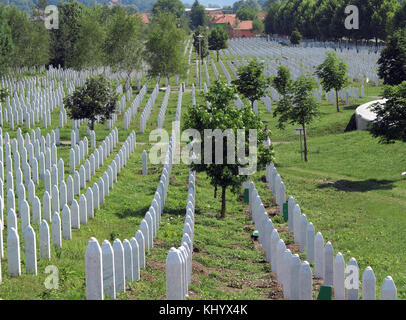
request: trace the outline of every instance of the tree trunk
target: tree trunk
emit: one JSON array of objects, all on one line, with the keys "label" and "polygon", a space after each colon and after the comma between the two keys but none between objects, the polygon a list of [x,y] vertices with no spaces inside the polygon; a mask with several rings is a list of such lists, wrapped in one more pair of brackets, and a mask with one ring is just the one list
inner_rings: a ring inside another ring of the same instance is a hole
[{"label": "tree trunk", "polygon": [[219,50],[216,50],[217,54],[217,62],[219,62]]},{"label": "tree trunk", "polygon": [[308,162],[307,151],[307,144],[306,135],[305,126],[304,124],[302,125],[304,136],[304,154],[305,162]]},{"label": "tree trunk", "polygon": [[214,198],[217,198],[217,184],[214,189]]},{"label": "tree trunk", "polygon": [[222,205],[221,214],[221,218],[224,218],[225,217],[226,207],[226,187],[224,186],[222,186]]},{"label": "tree trunk", "polygon": [[91,120],[90,123],[90,130],[94,130],[94,120]]},{"label": "tree trunk", "polygon": [[338,91],[336,88],[335,92],[336,90],[336,102],[337,112],[340,112],[339,107]]}]

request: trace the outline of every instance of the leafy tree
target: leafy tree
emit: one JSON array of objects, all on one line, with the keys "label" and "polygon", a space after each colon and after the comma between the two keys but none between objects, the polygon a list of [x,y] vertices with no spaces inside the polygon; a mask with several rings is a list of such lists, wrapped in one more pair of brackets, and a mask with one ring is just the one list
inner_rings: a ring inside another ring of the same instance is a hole
[{"label": "leafy tree", "polygon": [[164,12],[173,14],[178,18],[184,17],[184,13],[185,9],[183,3],[179,0],[159,0],[154,3],[152,10],[153,15],[157,15],[158,13],[162,13]]},{"label": "leafy tree", "polygon": [[13,42],[10,28],[7,23],[6,19],[3,17],[3,13],[0,11],[0,75],[4,75],[11,64],[13,54],[14,46]]},{"label": "leafy tree", "polygon": [[257,1],[255,0],[249,0],[243,1],[245,0],[242,0],[234,2],[233,7],[233,12],[235,13],[240,9],[244,8],[248,8],[253,9],[258,12],[260,9],[260,7]]},{"label": "leafy tree", "polygon": [[396,30],[401,29],[406,27],[406,1],[403,1],[397,11],[396,11],[392,20],[392,24],[391,26],[393,30]]},{"label": "leafy tree", "polygon": [[60,2],[58,6],[59,20],[59,28],[50,30],[51,36],[51,64],[55,66],[61,65],[61,67],[71,67],[74,62],[75,57],[74,56],[75,45],[79,38],[80,22],[81,17],[84,6],[76,0],[69,0],[65,2]]},{"label": "leafy tree", "polygon": [[406,142],[406,81],[404,81],[400,84],[395,86],[385,86],[383,94],[384,98],[388,99],[385,104],[375,104],[371,109],[376,113],[377,117],[376,119],[372,124],[371,133],[375,138],[379,138],[381,143],[392,143],[396,140]]},{"label": "leafy tree", "polygon": [[253,21],[253,30],[254,34],[258,35],[263,34],[264,30],[264,23],[257,17],[255,17]]},{"label": "leafy tree", "polygon": [[132,4],[130,5],[126,5],[124,6],[124,10],[128,12],[130,14],[137,14],[139,11],[136,5]]},{"label": "leafy tree", "polygon": [[44,10],[48,4],[47,0],[39,0],[37,4],[37,7],[40,9]]},{"label": "leafy tree", "polygon": [[182,64],[183,52],[184,30],[177,27],[174,14],[169,13],[164,13],[154,16],[149,25],[147,39],[145,44],[146,50],[146,59],[149,64],[149,74],[153,76],[170,77],[184,72],[184,65]]},{"label": "leafy tree", "polygon": [[381,52],[381,55],[378,61],[379,66],[378,71],[378,76],[384,80],[384,84],[391,85],[396,85],[406,80],[406,29],[397,30],[393,35],[389,37],[385,47]]},{"label": "leafy tree", "polygon": [[[184,122],[183,129],[193,128],[199,131],[201,137],[204,137],[204,129],[220,129],[222,133],[226,130],[237,138],[237,130],[242,129],[245,131],[245,150],[252,149],[255,145],[249,143],[249,129],[256,130],[257,136],[255,141],[257,153],[257,164],[261,167],[273,160],[273,147],[264,147],[262,142],[269,137],[270,133],[263,130],[264,126],[260,119],[253,112],[250,106],[246,105],[240,110],[235,107],[233,101],[235,98],[235,88],[226,84],[221,81],[216,81],[210,88],[208,93],[204,95],[205,99],[209,104],[204,103],[200,105],[189,108]],[[226,191],[229,187],[234,194],[240,192],[241,184],[248,179],[248,175],[241,175],[240,168],[248,168],[247,164],[242,162],[240,157],[235,157],[241,147],[241,143],[230,142],[227,137],[227,144],[223,136],[222,163],[215,160],[215,152],[212,152],[211,164],[204,160],[192,162],[191,169],[198,172],[205,172],[214,188],[221,187],[222,191],[222,200],[221,217],[225,217],[226,209]],[[204,144],[202,142],[200,156],[204,154]],[[233,155],[228,154],[229,150],[235,151]]]},{"label": "leafy tree", "polygon": [[250,20],[254,20],[255,17],[257,17],[257,11],[251,8],[241,8],[236,12],[236,16],[239,20],[243,21]]},{"label": "leafy tree", "polygon": [[95,121],[98,120],[104,124],[105,120],[111,119],[112,114],[115,112],[116,104],[118,98],[118,94],[114,92],[114,91],[110,84],[103,75],[97,75],[99,76],[89,77],[83,86],[76,88],[72,94],[64,98],[64,104],[67,109],[68,114],[71,118],[76,120],[81,119],[87,119],[90,130],[93,130]]},{"label": "leafy tree", "polygon": [[290,70],[285,66],[281,65],[278,69],[277,75],[273,79],[273,84],[278,93],[284,96],[289,93],[292,85],[292,82],[290,74]]},{"label": "leafy tree", "polygon": [[208,37],[207,30],[204,26],[199,26],[193,34],[193,45],[195,49],[197,56],[202,58],[202,60],[206,57],[207,57],[209,53],[208,48]]},{"label": "leafy tree", "polygon": [[302,39],[302,36],[298,30],[296,28],[292,33],[290,37],[290,42],[295,45],[301,44],[300,43]]},{"label": "leafy tree", "polygon": [[228,34],[223,28],[219,27],[217,27],[211,30],[208,40],[208,46],[210,50],[216,50],[217,60],[218,62],[219,60],[219,50],[228,48],[227,47]]},{"label": "leafy tree", "polygon": [[237,86],[237,90],[249,100],[253,106],[254,101],[259,99],[265,95],[265,90],[269,87],[270,83],[270,78],[264,75],[263,71],[265,67],[265,64],[254,59],[253,59],[247,65],[243,65],[238,68],[237,72],[238,76],[237,79],[233,80],[232,83]]},{"label": "leafy tree", "polygon": [[108,64],[113,67],[113,70],[121,71],[126,73],[127,77],[125,84],[125,88],[128,89],[131,79],[132,72],[135,70],[139,70],[142,68],[144,48],[144,40],[141,32],[143,24],[138,16],[130,16],[123,11],[119,11],[113,16],[107,30],[106,39],[104,44],[105,64]]},{"label": "leafy tree", "polygon": [[6,99],[9,95],[8,89],[6,88],[0,88],[0,102],[3,103],[7,100]]},{"label": "leafy tree", "polygon": [[73,59],[72,57],[71,66],[78,70],[88,68],[95,68],[103,64],[103,45],[105,38],[105,31],[99,21],[99,13],[95,10],[87,9],[80,18],[80,27],[77,40],[74,44]]},{"label": "leafy tree", "polygon": [[334,89],[336,93],[336,102],[337,112],[339,112],[339,106],[338,91],[345,87],[348,82],[347,71],[348,67],[343,59],[337,57],[335,51],[329,51],[326,53],[327,57],[317,68],[315,74],[320,78],[323,89],[327,92]]},{"label": "leafy tree", "polygon": [[313,96],[312,92],[313,88],[314,80],[306,77],[302,75],[294,82],[292,84],[288,94],[284,95],[278,102],[277,106],[274,111],[273,116],[275,117],[279,116],[278,123],[278,128],[283,129],[285,128],[286,123],[301,125],[304,133],[304,156],[306,163],[308,160],[307,139],[306,132],[306,126],[310,124],[319,114],[319,105],[317,101]]},{"label": "leafy tree", "polygon": [[191,29],[195,29],[200,26],[204,26],[208,25],[208,17],[205,11],[205,7],[199,4],[198,0],[195,0],[195,1],[192,6],[190,16],[190,21]]}]

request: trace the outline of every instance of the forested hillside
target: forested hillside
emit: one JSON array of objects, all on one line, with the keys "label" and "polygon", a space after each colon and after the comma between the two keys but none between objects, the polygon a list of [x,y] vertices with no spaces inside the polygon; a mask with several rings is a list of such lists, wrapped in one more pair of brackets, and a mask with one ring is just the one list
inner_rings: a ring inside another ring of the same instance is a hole
[{"label": "forested hillside", "polygon": [[[138,11],[147,11],[151,9],[153,4],[156,0],[119,0],[115,2],[107,0],[77,0],[80,2],[88,6],[95,3],[102,4],[111,2],[124,5],[135,5],[138,9]],[[18,8],[27,12],[31,12],[31,8],[38,3],[38,0],[0,0],[0,4],[11,5],[18,7]],[[57,5],[60,0],[47,0],[48,4]]]}]

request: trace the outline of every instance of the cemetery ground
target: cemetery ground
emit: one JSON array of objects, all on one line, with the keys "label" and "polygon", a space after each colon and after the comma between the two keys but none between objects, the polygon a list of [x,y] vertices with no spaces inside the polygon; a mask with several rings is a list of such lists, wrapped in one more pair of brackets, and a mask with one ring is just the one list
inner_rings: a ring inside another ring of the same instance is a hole
[{"label": "cemetery ground", "polygon": [[[368,265],[373,268],[379,289],[385,276],[391,275],[398,289],[398,299],[406,299],[406,275],[404,271],[406,246],[403,235],[406,225],[406,180],[401,178],[400,173],[405,170],[406,143],[383,145],[364,131],[345,131],[355,110],[356,105],[340,106],[341,112],[337,114],[335,106],[323,100],[321,118],[308,128],[309,163],[300,160],[299,137],[294,133],[295,126],[289,126],[284,130],[276,129],[276,121],[260,102],[258,106],[259,115],[270,127],[276,155],[275,164],[285,183],[287,196],[292,195],[308,218],[314,223],[316,230],[322,232],[326,241],[332,241],[335,254],[340,251],[347,262],[352,256],[357,259],[361,274]],[[1,273],[0,299],[86,299],[84,254],[89,238],[95,236],[100,243],[105,239],[112,242],[115,238],[126,239],[133,237],[153,198],[163,166],[148,164],[148,175],[142,175],[141,153],[144,149],[149,151],[151,145],[148,141],[149,131],[156,128],[157,118],[164,93],[160,91],[147,123],[145,134],[139,133],[139,117],[155,83],[150,80],[148,91],[128,130],[124,131],[122,114],[114,125],[118,128],[119,142],[113,152],[87,184],[92,185],[102,174],[131,131],[135,129],[137,145],[127,164],[118,175],[118,181],[100,209],[95,211],[95,218],[80,226],[80,230],[72,230],[72,240],[63,240],[62,249],[55,249],[51,244],[51,261],[38,260],[38,276],[25,274],[24,242],[20,231],[22,275],[16,278],[8,277],[6,241]],[[259,244],[250,238],[254,228],[241,195],[227,194],[227,214],[225,219],[218,219],[221,206],[220,196],[213,198],[213,189],[203,173],[196,176],[196,207],[192,283],[189,288],[189,299],[280,299],[282,295]],[[165,262],[169,248],[177,246],[182,236],[188,184],[188,166],[182,164],[173,166],[166,203],[153,248],[146,252],[146,269],[141,269],[140,280],[127,284],[127,291],[118,295],[119,299],[165,299]],[[272,205],[272,197],[265,183],[265,170],[260,170],[252,178],[265,206],[287,247],[297,253],[291,234],[286,232],[287,225],[280,216],[274,216],[276,207]],[[56,265],[59,271],[59,289],[45,289],[44,282],[47,276],[44,268],[49,265]],[[169,132],[176,113],[177,89],[172,88],[164,128]],[[65,161],[65,179],[69,172],[69,145],[58,147],[58,155]],[[95,128],[97,147],[109,132],[105,125],[97,124]],[[191,103],[192,97],[190,90],[185,90],[182,102],[182,119]],[[369,87],[368,98],[361,99],[357,105],[376,98],[381,92],[382,87]],[[58,125],[58,110],[52,113],[52,127],[40,130],[43,135]],[[68,124],[61,132],[61,141],[70,141],[71,128]],[[42,179],[35,191],[41,200],[45,185]],[[189,81],[194,82],[195,76],[192,62]],[[81,138],[87,133],[83,124],[80,129]],[[210,66],[209,75],[213,82],[214,75]],[[3,239],[7,239],[7,227],[3,232]],[[38,226],[34,226],[38,241]],[[10,133],[11,138],[15,138],[15,131]],[[314,285],[314,296],[319,291]],[[202,69],[202,82],[206,78]],[[23,135],[28,131],[21,127]]]}]

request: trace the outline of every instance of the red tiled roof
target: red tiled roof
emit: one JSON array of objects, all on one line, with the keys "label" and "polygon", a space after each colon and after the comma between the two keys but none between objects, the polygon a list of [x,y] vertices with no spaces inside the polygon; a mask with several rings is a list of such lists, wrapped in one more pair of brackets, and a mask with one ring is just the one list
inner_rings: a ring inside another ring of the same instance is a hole
[{"label": "red tiled roof", "polygon": [[258,18],[263,21],[264,21],[266,14],[263,12],[258,12]]},{"label": "red tiled roof", "polygon": [[142,20],[145,24],[148,24],[149,23],[149,19],[147,13],[143,13],[141,14],[140,15],[140,16]]},{"label": "red tiled roof", "polygon": [[210,22],[213,24],[225,24],[230,23],[231,25],[235,22],[236,16],[236,14],[224,14],[217,17],[213,20]]},{"label": "red tiled roof", "polygon": [[240,21],[237,27],[233,28],[236,30],[252,30],[253,26],[253,22],[252,20],[248,20],[246,21]]}]

